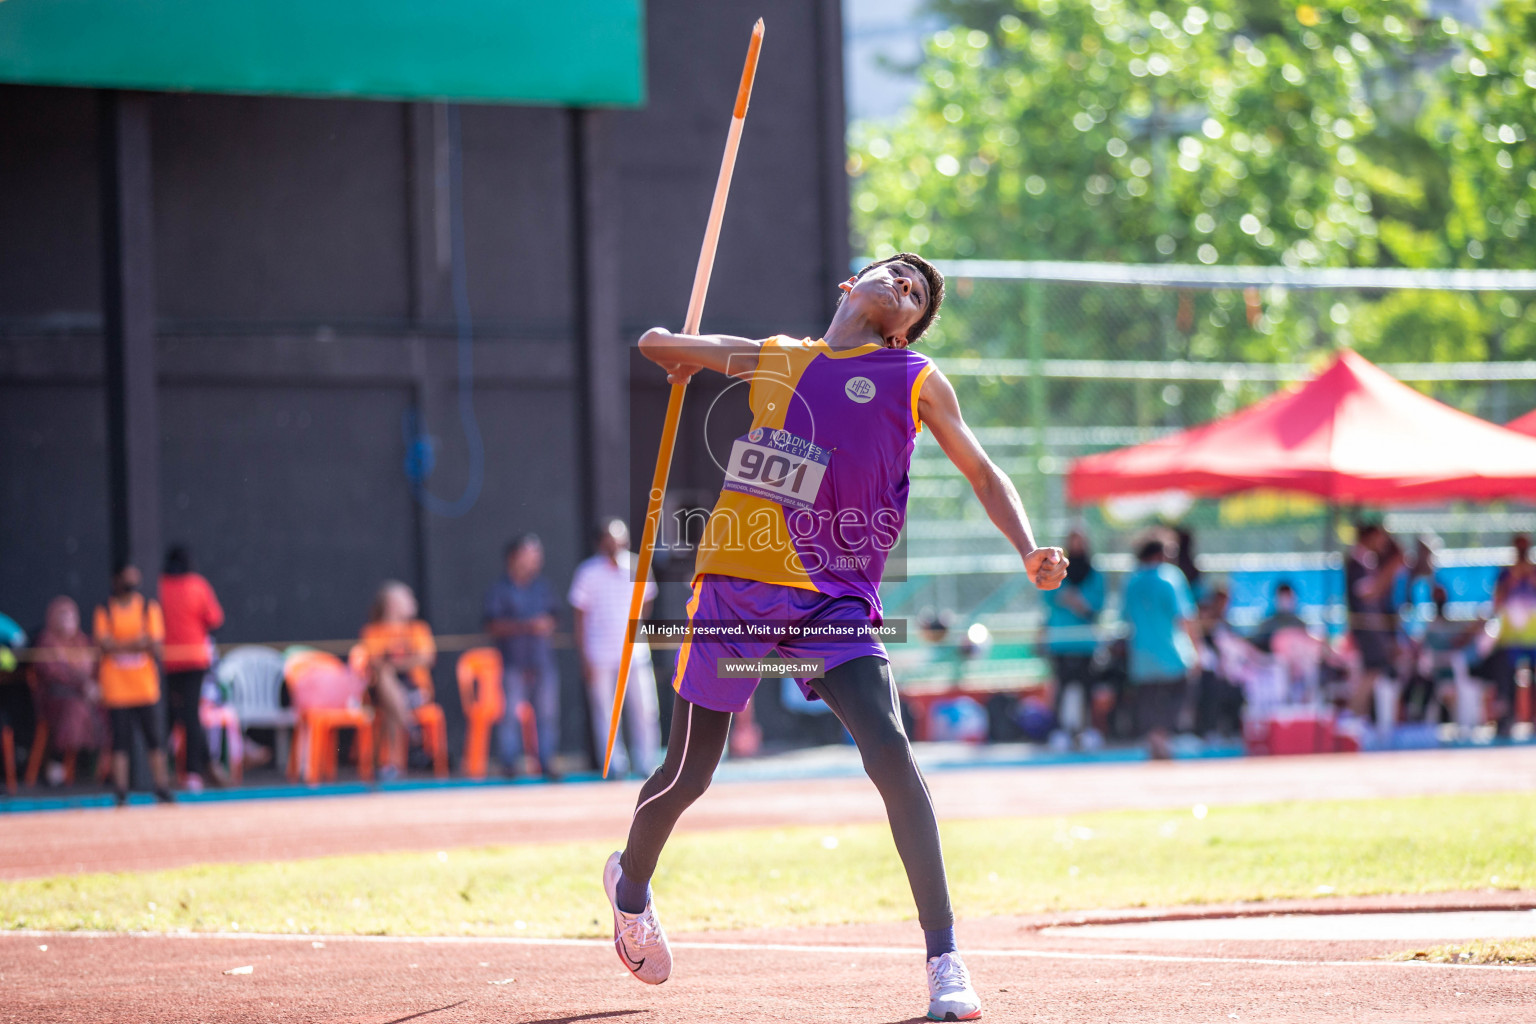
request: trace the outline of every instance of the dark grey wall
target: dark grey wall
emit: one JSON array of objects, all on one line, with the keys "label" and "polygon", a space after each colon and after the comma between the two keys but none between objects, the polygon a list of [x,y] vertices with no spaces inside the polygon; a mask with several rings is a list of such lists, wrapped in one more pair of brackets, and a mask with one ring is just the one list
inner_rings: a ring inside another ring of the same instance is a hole
[{"label": "dark grey wall", "polygon": [[157,295],[160,317],[169,322],[312,322],[401,324],[408,315],[404,117],[400,105],[219,96],[164,95],[156,98],[153,113]]},{"label": "dark grey wall", "polygon": [[97,169],[97,109],[94,95],[88,91],[5,86],[0,93],[0,184],[0,226],[5,240],[0,257],[0,318],[33,318],[52,328],[100,320],[100,222]]},{"label": "dark grey wall", "polygon": [[[164,536],[188,542],[223,594],[231,624],[253,638],[348,637],[356,630],[360,612],[357,574],[365,569],[379,578],[415,579],[418,567],[413,553],[417,510],[410,494],[398,485],[402,443],[398,431],[389,433],[411,404],[410,390],[402,386],[317,387],[210,382],[162,389],[162,517]],[[305,633],[292,632],[302,622]]]},{"label": "dark grey wall", "polygon": [[29,628],[41,619],[46,601],[55,594],[66,593],[85,601],[104,593],[104,580],[110,568],[105,514],[107,484],[104,400],[99,386],[66,382],[19,382],[6,377],[0,391],[0,455],[5,469],[0,475],[0,536],[3,540],[4,581],[0,586],[6,612]]},{"label": "dark grey wall", "polygon": [[[643,110],[582,112],[543,108],[469,107],[461,109],[466,260],[476,336],[474,410],[486,446],[483,491],[467,515],[449,519],[420,507],[405,476],[407,415],[418,415],[438,444],[430,491],[452,501],[468,481],[443,237],[444,110],[424,104],[162,94],[152,99],[154,250],[158,341],[161,535],[188,543],[230,612],[221,640],[281,641],[355,636],[377,583],[394,576],[415,585],[439,635],[472,633],[507,537],[531,528],[545,537],[551,579],[561,592],[586,545],[586,522],[594,513],[633,511],[629,454],[648,478],[666,392],[659,371],[630,361],[633,337],[652,322],[680,326],[752,18],[728,5],[656,0],[648,5],[649,99]],[[104,597],[110,554],[102,345],[98,103],[89,89],[0,88],[0,609],[31,626],[58,592],[90,605]],[[814,333],[823,326],[847,259],[838,0],[763,0],[768,34],[705,317],[706,330]],[[703,493],[719,483],[690,420],[673,478]],[[579,703],[573,692],[566,745],[580,749]],[[690,417],[708,405],[702,387],[690,396]]]}]

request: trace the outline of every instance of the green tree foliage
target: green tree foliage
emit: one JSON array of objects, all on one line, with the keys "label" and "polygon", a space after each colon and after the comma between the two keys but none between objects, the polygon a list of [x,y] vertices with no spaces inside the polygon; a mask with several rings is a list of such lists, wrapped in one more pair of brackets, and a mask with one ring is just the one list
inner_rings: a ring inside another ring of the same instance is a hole
[{"label": "green tree foliage", "polygon": [[[1532,266],[1536,167],[1536,0],[1505,0],[1478,29],[1430,16],[1423,0],[1205,0],[1193,5],[1142,0],[936,0],[934,7],[953,24],[929,39],[915,103],[898,122],[854,124],[849,138],[855,229],[867,252],[914,248],[932,256],[1309,266]],[[1536,335],[1524,302],[1494,296],[1237,294],[1054,288],[1048,289],[1032,322],[1042,332],[1033,354],[1055,357],[1294,359],[1337,344],[1353,344],[1377,359],[1474,359],[1536,352]],[[1018,356],[1029,313],[1021,287],[980,286],[935,332],[935,344],[952,354]],[[1155,401],[1128,419],[1145,424],[1158,410]],[[1211,411],[1243,398],[1228,391]]]},{"label": "green tree foliage", "polygon": [[1208,6],[1173,7],[1150,0],[1019,0],[1012,4],[951,2],[953,15],[1003,11],[988,28],[958,26],[933,36],[922,72],[925,85],[910,116],[891,130],[860,125],[855,141],[856,205],[870,245],[917,244],[1002,258],[1074,257],[1091,259],[1317,265],[1377,262],[1376,226],[1361,148],[1381,126],[1374,95],[1413,77],[1413,57],[1443,45],[1439,24],[1419,18],[1408,0],[1378,0],[1362,16],[1343,4],[1299,8],[1300,17],[1255,19],[1247,8],[1269,11],[1275,4],[1206,0]]},{"label": "green tree foliage", "polygon": [[[1529,267],[1536,261],[1536,63],[1536,0],[1509,0],[1490,11],[1481,28],[1460,27],[1460,46],[1441,70],[1439,85],[1421,123],[1443,168],[1448,211],[1437,231],[1426,232],[1417,251],[1404,249],[1400,259],[1420,258],[1430,265]],[[1479,296],[1488,357],[1536,358],[1536,296]]]},{"label": "green tree foliage", "polygon": [[1443,231],[1426,255],[1440,265],[1477,266],[1530,266],[1536,253],[1536,227],[1531,206],[1536,202],[1536,1],[1511,0],[1491,10],[1482,29],[1461,28],[1460,45],[1444,68],[1438,89],[1421,123],[1443,165],[1448,202]]}]

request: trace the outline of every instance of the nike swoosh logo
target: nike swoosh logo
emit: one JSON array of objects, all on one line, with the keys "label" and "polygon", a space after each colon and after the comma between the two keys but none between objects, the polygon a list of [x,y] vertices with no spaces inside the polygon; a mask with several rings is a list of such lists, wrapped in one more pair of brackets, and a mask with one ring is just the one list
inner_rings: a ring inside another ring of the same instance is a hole
[{"label": "nike swoosh logo", "polygon": [[629,957],[626,950],[620,945],[620,953],[631,967],[632,972],[638,972],[645,964],[647,958],[641,958],[638,962]]}]

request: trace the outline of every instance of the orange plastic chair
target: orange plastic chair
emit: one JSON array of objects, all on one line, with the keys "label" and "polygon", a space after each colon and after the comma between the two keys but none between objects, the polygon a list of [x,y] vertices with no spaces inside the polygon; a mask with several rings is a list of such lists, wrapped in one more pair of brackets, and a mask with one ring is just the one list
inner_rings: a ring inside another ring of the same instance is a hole
[{"label": "orange plastic chair", "polygon": [[[478,695],[472,695],[465,705],[465,709],[485,703],[485,711],[480,712],[485,723],[481,736],[481,773],[476,778],[485,778],[484,766],[490,756],[490,739],[493,729],[507,711],[507,702],[502,675],[505,669],[497,648],[474,648],[464,652],[464,657],[477,654],[472,660],[473,686]],[[520,699],[512,714],[518,715],[518,724],[522,729],[522,758],[528,771],[539,771],[539,729],[533,713],[533,704]],[[461,660],[459,667],[459,697],[465,698],[465,670]]]},{"label": "orange plastic chair", "polygon": [[[24,779],[26,786],[35,786],[41,770],[50,735],[49,725],[40,716],[36,723],[33,746],[29,758]],[[66,758],[66,777],[69,782],[73,781],[74,756],[72,751]]]},{"label": "orange plastic chair", "polygon": [[457,661],[456,672],[466,723],[466,733],[463,769],[467,777],[481,779],[487,776],[491,734],[494,728],[504,715],[503,664],[499,651],[491,646],[467,649]]},{"label": "orange plastic chair", "polygon": [[[33,743],[22,779],[24,785],[35,788],[42,769],[50,733],[47,723],[40,718],[36,721]],[[5,758],[5,779],[7,791],[13,795],[17,792],[17,784],[14,756],[14,735],[10,726],[0,727],[0,755]],[[65,784],[73,784],[75,777],[76,751],[69,751],[63,757],[64,778]],[[98,762],[108,764],[107,750],[103,750]]]},{"label": "orange plastic chair", "polygon": [[[434,762],[434,775],[439,778],[448,777],[446,717],[440,705],[433,701],[428,701],[412,711],[413,718],[422,730],[423,747]],[[356,644],[349,651],[348,665],[361,677],[368,678],[368,653],[364,644]],[[396,764],[404,765],[407,759],[407,741],[405,737],[397,737],[392,752]],[[382,748],[384,740],[376,734],[376,743]],[[376,721],[376,733],[382,728],[382,724]]]},{"label": "orange plastic chair", "polygon": [[[28,787],[36,787],[40,775],[51,733],[47,722],[40,718],[37,722],[34,742],[28,761],[23,781]],[[97,751],[96,771],[98,781],[105,782],[110,774],[111,746],[108,738]],[[73,785],[76,779],[77,751],[71,750],[62,755],[63,778],[66,785]]]},{"label": "orange plastic chair", "polygon": [[333,655],[318,651],[305,651],[290,655],[284,666],[285,682],[300,708],[288,765],[288,778],[295,781],[302,774],[306,782],[313,785],[324,779],[335,779],[337,774],[337,736],[340,729],[353,728],[357,735],[359,775],[367,782],[373,779],[374,755],[373,716],[371,710],[363,707],[325,707],[305,706],[298,696],[304,688],[306,675],[318,669],[344,671],[344,664]]},{"label": "orange plastic chair", "polygon": [[424,746],[434,762],[434,775],[438,778],[447,778],[449,774],[446,717],[441,706],[432,700],[415,709],[415,717],[422,729]]}]

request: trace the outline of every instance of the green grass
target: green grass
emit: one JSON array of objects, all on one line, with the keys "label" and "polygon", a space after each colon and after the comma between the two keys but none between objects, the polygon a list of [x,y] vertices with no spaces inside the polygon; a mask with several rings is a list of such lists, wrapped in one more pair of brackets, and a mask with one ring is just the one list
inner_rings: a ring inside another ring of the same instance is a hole
[{"label": "green grass", "polygon": [[[1191,811],[1098,813],[1067,819],[1016,819],[950,823],[943,830],[955,906],[960,917],[1093,908],[1488,888],[1536,888],[1536,794],[1293,803],[1213,809],[1202,819]],[[597,877],[612,844],[570,843],[336,857],[289,862],[203,866],[147,873],[65,876],[0,884],[0,928],[430,934],[601,935],[609,918]],[[664,921],[673,931],[902,920],[915,913],[888,831],[883,825],[680,834],[670,843],[655,882]]]},{"label": "green grass", "polygon": [[1413,960],[1440,963],[1479,964],[1536,964],[1536,938],[1522,939],[1479,941],[1469,943],[1440,946],[1422,950],[1408,951],[1386,958],[1396,960]]}]

